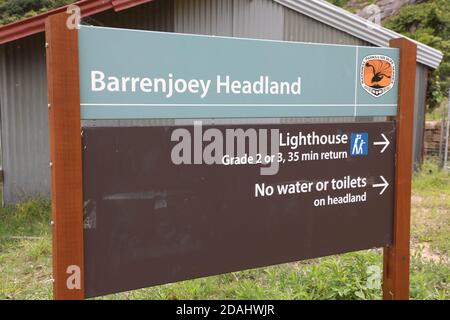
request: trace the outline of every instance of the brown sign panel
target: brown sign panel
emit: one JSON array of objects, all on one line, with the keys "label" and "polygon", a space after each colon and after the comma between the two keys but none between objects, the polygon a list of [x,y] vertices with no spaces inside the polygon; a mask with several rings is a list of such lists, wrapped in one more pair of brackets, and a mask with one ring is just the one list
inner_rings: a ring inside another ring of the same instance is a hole
[{"label": "brown sign panel", "polygon": [[204,276],[382,246],[391,244],[393,231],[395,122],[374,123],[262,125],[254,126],[215,126],[225,139],[227,129],[265,129],[279,136],[281,145],[276,157],[281,161],[275,175],[261,175],[261,165],[257,164],[213,164],[207,165],[202,157],[195,159],[194,151],[206,147],[211,141],[199,142],[210,127],[203,127],[199,135],[192,126],[183,128],[192,136],[192,164],[173,164],[172,149],[181,142],[171,140],[173,132],[181,127],[97,127],[83,128],[84,244],[85,266],[85,296],[89,297]]}]

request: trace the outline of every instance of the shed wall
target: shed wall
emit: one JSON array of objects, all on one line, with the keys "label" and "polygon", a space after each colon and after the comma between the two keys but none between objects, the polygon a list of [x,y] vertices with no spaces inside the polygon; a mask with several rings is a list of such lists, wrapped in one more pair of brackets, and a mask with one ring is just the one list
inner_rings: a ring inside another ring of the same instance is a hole
[{"label": "shed wall", "polygon": [[422,161],[423,155],[424,131],[425,120],[426,114],[426,97],[428,77],[428,68],[421,64],[417,64],[416,69],[416,83],[415,94],[414,117],[414,124],[413,147],[413,159],[414,169],[418,169]]},{"label": "shed wall", "polygon": [[49,163],[48,125],[47,110],[47,89],[45,51],[45,40],[43,34],[38,34],[0,46],[0,93],[2,148],[2,162],[4,173],[3,197],[6,203],[15,202],[29,196],[35,196],[39,195],[48,196],[50,188]]}]

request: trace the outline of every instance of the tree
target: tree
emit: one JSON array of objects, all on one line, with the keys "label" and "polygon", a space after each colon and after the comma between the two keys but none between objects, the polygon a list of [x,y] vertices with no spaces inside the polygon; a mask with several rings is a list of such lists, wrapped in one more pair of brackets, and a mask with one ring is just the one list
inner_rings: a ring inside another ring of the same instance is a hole
[{"label": "tree", "polygon": [[7,24],[24,18],[33,16],[45,11],[68,4],[76,1],[72,0],[0,0],[0,25]]},{"label": "tree", "polygon": [[427,100],[430,110],[440,105],[447,95],[450,85],[450,1],[446,0],[432,0],[427,2],[415,5],[409,5],[402,8],[398,15],[386,19],[383,24],[384,26],[420,42],[435,48],[443,52],[444,56],[443,60],[438,68],[434,71],[429,79],[428,87]]}]

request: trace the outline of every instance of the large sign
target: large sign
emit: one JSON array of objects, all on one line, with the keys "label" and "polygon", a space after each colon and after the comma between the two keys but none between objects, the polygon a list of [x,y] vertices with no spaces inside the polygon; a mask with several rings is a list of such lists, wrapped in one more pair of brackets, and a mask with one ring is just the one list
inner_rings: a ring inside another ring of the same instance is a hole
[{"label": "large sign", "polygon": [[[188,35],[82,26],[79,30],[66,29],[67,14],[59,14],[49,18],[46,24],[52,205],[54,295],[58,299],[78,299],[193,278],[376,247],[384,247],[383,296],[387,299],[407,299],[409,290],[409,230],[411,186],[413,109],[416,45],[404,39],[391,40],[389,48],[345,46]],[[277,118],[310,116],[324,117],[357,116],[397,116],[396,121],[342,123],[249,125],[259,120],[240,125],[203,126],[202,118]],[[191,118],[194,125],[125,127],[113,122],[94,123],[86,120],[159,119]]]},{"label": "large sign", "polygon": [[81,115],[83,119],[204,118],[249,117],[354,116],[395,116],[397,111],[398,80],[395,72],[399,62],[399,49],[318,44],[218,37],[104,28],[82,26],[79,32]]},{"label": "large sign", "polygon": [[[181,280],[339,253],[388,245],[392,243],[394,192],[393,186],[394,174],[395,125],[392,121],[380,123],[315,124],[267,126],[161,127],[104,127],[83,129],[84,199],[85,292],[88,297]],[[224,145],[219,162],[208,164],[212,135],[234,138],[235,146],[242,142],[248,146],[240,158],[228,153]],[[249,145],[258,145],[261,139],[272,141],[272,136],[279,140],[279,149],[271,156],[260,148],[250,155]],[[277,174],[261,175],[261,167],[276,168]],[[179,152],[192,155],[177,163],[174,157]],[[202,149],[202,158],[194,159],[194,144]],[[187,150],[178,149],[181,144],[189,145]]]}]

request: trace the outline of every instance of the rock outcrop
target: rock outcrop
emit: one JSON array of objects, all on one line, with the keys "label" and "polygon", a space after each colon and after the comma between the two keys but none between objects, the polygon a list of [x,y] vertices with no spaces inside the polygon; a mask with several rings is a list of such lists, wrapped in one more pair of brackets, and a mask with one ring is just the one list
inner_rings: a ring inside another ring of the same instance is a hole
[{"label": "rock outcrop", "polygon": [[382,0],[376,1],[373,5],[369,1],[365,2],[358,0],[350,0],[347,6],[353,8],[355,8],[358,15],[364,18],[373,20],[375,14],[379,14],[379,19],[383,20],[384,19],[393,15],[397,14],[402,7],[409,4],[414,4],[424,2],[424,0]]}]

